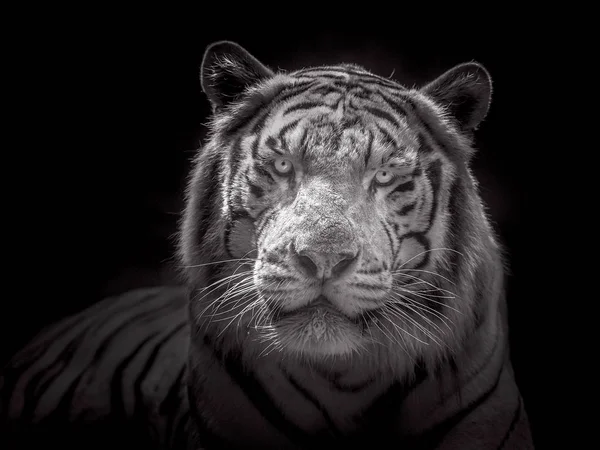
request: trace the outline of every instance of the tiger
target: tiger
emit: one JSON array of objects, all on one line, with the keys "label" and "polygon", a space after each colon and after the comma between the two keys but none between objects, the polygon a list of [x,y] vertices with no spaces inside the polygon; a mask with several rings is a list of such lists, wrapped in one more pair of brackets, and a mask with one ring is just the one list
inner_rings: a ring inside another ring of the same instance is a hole
[{"label": "tiger", "polygon": [[[189,177],[177,241],[177,255],[181,268],[181,285],[136,289],[103,301],[41,332],[3,370],[0,413],[14,440],[30,437],[44,424],[62,434],[77,422],[87,448],[107,436],[95,423],[119,423],[137,445],[195,449],[279,448],[283,449],[324,448],[491,449],[534,449],[528,418],[510,359],[505,291],[506,258],[486,211],[470,164],[475,153],[475,132],[488,113],[492,92],[491,76],[481,64],[471,61],[453,67],[426,84],[409,88],[352,63],[273,71],[236,42],[218,40],[206,48],[200,70],[200,84],[212,108],[208,136],[195,156]],[[86,441],[90,429],[97,431]]]}]

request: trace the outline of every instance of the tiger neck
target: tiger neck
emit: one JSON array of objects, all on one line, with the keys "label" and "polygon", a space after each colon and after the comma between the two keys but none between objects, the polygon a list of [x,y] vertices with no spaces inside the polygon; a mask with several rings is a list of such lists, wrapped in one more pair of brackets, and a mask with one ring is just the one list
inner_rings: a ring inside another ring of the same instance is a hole
[{"label": "tiger neck", "polygon": [[260,444],[273,442],[278,444],[274,448],[286,448],[287,443],[303,439],[310,443],[314,439],[347,439],[354,436],[371,436],[389,433],[412,434],[445,417],[434,417],[430,413],[439,402],[447,402],[451,411],[469,401],[470,392],[478,390],[469,385],[476,382],[474,374],[484,371],[494,378],[500,369],[503,358],[491,359],[483,356],[503,349],[505,336],[495,314],[490,313],[464,345],[463,351],[441,365],[438,374],[421,366],[416,368],[412,376],[399,378],[393,371],[359,358],[313,362],[293,360],[272,354],[250,361],[235,352],[220,355],[207,341],[202,346],[198,340],[192,340],[190,359],[191,379],[189,385],[192,413],[197,417],[202,416],[218,425],[213,434],[226,436],[242,444],[247,440]]},{"label": "tiger neck", "polygon": [[236,365],[235,371],[244,373],[243,381],[248,382],[250,377],[255,389],[255,393],[259,390],[283,411],[288,421],[307,434],[317,436],[326,434],[331,437],[347,435],[362,428],[362,422],[366,409],[388,390],[395,381],[394,374],[374,365],[370,360],[357,358],[347,359],[305,360],[291,359],[273,354],[268,357],[243,362],[243,358],[229,357],[230,371]]},{"label": "tiger neck", "polygon": [[303,428],[317,432],[326,429],[334,433],[345,433],[360,428],[360,421],[368,405],[372,403],[394,383],[394,374],[374,365],[366,359],[361,358],[314,361],[315,360],[292,361],[276,360],[255,367],[255,373],[267,375],[270,379],[268,390],[284,407],[286,411],[293,411],[296,423],[303,423]]}]

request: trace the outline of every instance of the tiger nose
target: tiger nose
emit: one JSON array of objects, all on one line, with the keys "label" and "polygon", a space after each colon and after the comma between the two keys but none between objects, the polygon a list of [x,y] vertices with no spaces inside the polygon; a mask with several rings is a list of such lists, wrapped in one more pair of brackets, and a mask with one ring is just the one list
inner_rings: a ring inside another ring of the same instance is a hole
[{"label": "tiger nose", "polygon": [[358,258],[358,251],[350,251],[335,253],[329,253],[313,251],[307,249],[301,250],[297,250],[293,244],[291,247],[292,255],[297,263],[308,276],[320,279],[331,278],[335,278],[340,276],[349,269]]}]

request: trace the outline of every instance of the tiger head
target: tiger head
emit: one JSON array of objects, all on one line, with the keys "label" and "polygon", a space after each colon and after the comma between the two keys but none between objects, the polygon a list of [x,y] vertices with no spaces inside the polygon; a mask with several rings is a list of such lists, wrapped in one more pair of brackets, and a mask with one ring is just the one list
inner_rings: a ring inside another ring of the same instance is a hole
[{"label": "tiger head", "polygon": [[460,341],[482,309],[474,285],[492,291],[498,282],[490,271],[498,252],[468,165],[473,151],[470,136],[488,112],[492,83],[486,70],[475,62],[457,66],[420,89],[409,89],[353,65],[317,67],[286,73],[274,73],[235,43],[218,41],[207,49],[202,65],[201,84],[214,109],[209,138],[197,158],[187,195],[187,206],[181,230],[180,253],[192,291],[190,309],[193,325],[233,346],[240,342],[256,351],[315,357],[385,354],[395,359],[434,359]]}]

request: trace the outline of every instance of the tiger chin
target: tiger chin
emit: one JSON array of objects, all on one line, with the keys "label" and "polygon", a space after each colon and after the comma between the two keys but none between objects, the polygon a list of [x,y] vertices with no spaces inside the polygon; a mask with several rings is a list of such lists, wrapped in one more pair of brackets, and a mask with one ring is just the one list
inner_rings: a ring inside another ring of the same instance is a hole
[{"label": "tiger chin", "polygon": [[398,448],[533,448],[527,418],[508,356],[501,250],[487,218],[469,164],[474,152],[473,133],[487,114],[492,92],[490,74],[478,63],[459,64],[423,87],[411,89],[351,64],[307,68],[291,72],[273,72],[236,43],[221,41],[208,46],[202,63],[201,85],[213,108],[209,138],[197,156],[187,191],[187,205],[181,225],[179,251],[189,292],[191,338],[188,358],[192,448],[334,448],[385,442],[389,436]]}]

